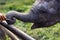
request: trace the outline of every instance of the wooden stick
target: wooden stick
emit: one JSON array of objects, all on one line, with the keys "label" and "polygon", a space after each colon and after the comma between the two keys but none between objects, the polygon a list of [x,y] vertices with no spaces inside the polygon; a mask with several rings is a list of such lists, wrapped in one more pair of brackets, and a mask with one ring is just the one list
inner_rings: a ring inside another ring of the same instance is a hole
[{"label": "wooden stick", "polygon": [[20,38],[22,38],[24,40],[36,40],[30,36],[17,28],[12,25],[9,25],[4,22],[0,22],[1,25],[8,29]]},{"label": "wooden stick", "polygon": [[14,34],[6,28],[1,25],[0,26],[3,31],[5,31],[6,34],[10,37],[11,37],[12,40],[19,40],[19,38]]},{"label": "wooden stick", "polygon": [[0,26],[0,40],[6,40],[5,32],[2,30],[1,25]]}]

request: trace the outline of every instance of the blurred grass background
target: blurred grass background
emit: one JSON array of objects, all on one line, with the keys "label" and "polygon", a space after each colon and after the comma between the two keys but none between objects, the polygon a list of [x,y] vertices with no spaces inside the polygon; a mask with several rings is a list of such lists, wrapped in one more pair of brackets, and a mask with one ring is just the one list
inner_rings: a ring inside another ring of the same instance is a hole
[{"label": "blurred grass background", "polygon": [[[16,20],[16,23],[14,25],[21,30],[33,37],[37,40],[60,40],[60,23],[58,23],[50,27],[46,28],[40,28],[32,30],[31,29],[32,23],[25,23],[19,20]],[[29,12],[30,8],[31,10],[32,4],[33,4],[35,0],[0,0],[0,13],[2,13],[6,15],[7,12],[11,10],[15,10],[21,12]],[[8,40],[8,38],[6,39]]]}]

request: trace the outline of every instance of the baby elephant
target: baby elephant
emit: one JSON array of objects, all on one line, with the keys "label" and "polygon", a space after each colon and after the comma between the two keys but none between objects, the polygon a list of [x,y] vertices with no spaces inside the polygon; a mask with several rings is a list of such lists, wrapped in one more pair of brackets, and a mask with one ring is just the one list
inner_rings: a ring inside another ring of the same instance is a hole
[{"label": "baby elephant", "polygon": [[6,16],[7,19],[10,19],[10,21],[6,21],[10,24],[11,24],[15,22],[16,21],[12,21],[16,19],[15,18],[24,22],[30,22],[34,23],[31,28],[32,29],[39,28],[48,27],[53,25],[57,23],[58,22],[60,22],[60,0],[36,0],[34,4],[33,4],[31,9],[29,13],[28,14],[24,14],[16,11],[12,11],[8,12],[8,14]]}]

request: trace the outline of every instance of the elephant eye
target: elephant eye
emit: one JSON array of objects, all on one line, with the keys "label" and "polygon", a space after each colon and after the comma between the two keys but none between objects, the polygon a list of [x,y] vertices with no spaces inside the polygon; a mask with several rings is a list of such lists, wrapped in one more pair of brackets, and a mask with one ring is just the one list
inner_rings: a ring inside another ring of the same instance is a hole
[{"label": "elephant eye", "polygon": [[39,13],[47,13],[47,10],[45,8],[42,8],[38,9]]},{"label": "elephant eye", "polygon": [[47,13],[46,9],[45,11],[43,10],[42,10],[39,12],[43,13]]},{"label": "elephant eye", "polygon": [[46,13],[46,11],[42,11],[42,13]]}]

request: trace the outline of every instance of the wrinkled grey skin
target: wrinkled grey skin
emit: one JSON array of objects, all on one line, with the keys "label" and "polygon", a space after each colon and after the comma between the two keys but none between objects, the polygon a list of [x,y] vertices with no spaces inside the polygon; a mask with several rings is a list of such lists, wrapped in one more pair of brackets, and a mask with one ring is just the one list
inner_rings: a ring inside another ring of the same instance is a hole
[{"label": "wrinkled grey skin", "polygon": [[[10,11],[10,12],[8,12],[8,14],[6,15],[7,19],[9,19],[12,20],[12,18],[15,18],[24,22],[31,22],[34,23],[33,26],[30,28],[35,29],[35,28],[48,27],[51,26],[57,23],[57,22],[60,22],[60,0],[37,0],[35,2],[33,5],[30,11],[28,14],[22,14],[16,11]],[[15,20],[13,19],[13,20]],[[11,21],[10,21],[11,22]],[[14,22],[13,23],[14,23]]]}]

